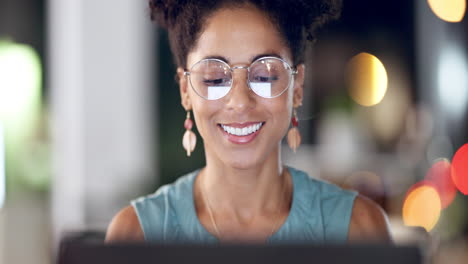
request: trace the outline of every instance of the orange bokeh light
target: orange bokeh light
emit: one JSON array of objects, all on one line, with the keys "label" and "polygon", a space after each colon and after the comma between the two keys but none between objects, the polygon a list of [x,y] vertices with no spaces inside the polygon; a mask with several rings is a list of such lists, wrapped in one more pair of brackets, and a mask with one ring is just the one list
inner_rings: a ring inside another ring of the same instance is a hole
[{"label": "orange bokeh light", "polygon": [[381,102],[386,94],[388,83],[388,79],[387,72],[384,65],[378,58],[371,54],[363,52],[356,55],[348,62],[345,77],[349,94],[354,101],[359,104],[365,106],[373,106]]},{"label": "orange bokeh light", "polygon": [[441,201],[442,209],[447,208],[453,201],[456,195],[457,191],[452,179],[451,174],[451,163],[446,159],[440,159],[435,162],[429,170],[426,176],[426,180],[428,180],[434,184],[439,194]]},{"label": "orange bokeh light", "polygon": [[441,200],[434,184],[428,181],[421,181],[412,186],[405,197],[402,215],[404,224],[408,226],[419,226],[425,228],[428,232],[432,230],[439,220],[441,209]]},{"label": "orange bokeh light", "polygon": [[436,16],[445,21],[454,23],[462,21],[466,11],[466,0],[428,0],[429,6]]},{"label": "orange bokeh light", "polygon": [[468,196],[468,144],[461,146],[455,154],[452,160],[452,178],[453,182],[458,190],[464,194]]}]

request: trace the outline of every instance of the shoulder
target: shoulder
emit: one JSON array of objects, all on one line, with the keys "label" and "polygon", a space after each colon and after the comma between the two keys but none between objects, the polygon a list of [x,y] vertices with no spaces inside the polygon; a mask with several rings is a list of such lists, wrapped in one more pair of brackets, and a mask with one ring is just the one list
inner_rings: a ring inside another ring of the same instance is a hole
[{"label": "shoulder", "polygon": [[142,210],[144,211],[149,210],[157,210],[171,205],[171,201],[180,200],[186,198],[192,191],[193,181],[198,171],[199,170],[189,173],[178,178],[175,182],[168,184],[162,186],[157,189],[157,191],[151,194],[137,198],[131,202],[138,214]]},{"label": "shoulder", "polygon": [[348,241],[382,241],[389,242],[391,241],[391,237],[388,220],[386,215],[381,207],[371,200],[363,196],[360,195],[356,197],[353,208],[349,227],[348,236]]},{"label": "shoulder", "polygon": [[345,190],[334,184],[324,180],[311,177],[306,172],[292,168],[288,168],[291,174],[296,180],[295,181],[297,186],[301,191],[315,195],[318,197],[321,203],[333,203],[346,201],[348,203],[353,201],[356,195],[356,191]]},{"label": "shoulder", "polygon": [[175,216],[179,213],[183,212],[184,206],[187,202],[187,196],[190,196],[191,190],[191,183],[197,171],[195,171],[179,178],[173,183],[162,186],[154,193],[149,195],[143,196],[131,201],[131,205],[118,212],[109,225],[106,236],[106,242],[123,241],[136,241],[153,240],[166,232],[170,232],[170,227],[177,225]]},{"label": "shoulder", "polygon": [[112,242],[135,241],[144,241],[144,235],[137,216],[136,212],[132,206],[127,206],[118,212],[114,217],[109,225],[107,230],[105,239],[106,243]]}]

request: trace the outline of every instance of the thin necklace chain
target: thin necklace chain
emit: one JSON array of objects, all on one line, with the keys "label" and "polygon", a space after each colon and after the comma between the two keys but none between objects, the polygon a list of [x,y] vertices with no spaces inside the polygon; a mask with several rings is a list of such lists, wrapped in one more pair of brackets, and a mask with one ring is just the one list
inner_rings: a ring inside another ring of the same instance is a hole
[{"label": "thin necklace chain", "polygon": [[[205,196],[205,193],[203,193],[203,188],[202,188],[201,192],[204,201],[207,206],[208,212],[214,229],[217,237],[220,239],[221,235],[212,211],[210,202],[208,197]],[[282,200],[278,206],[276,214],[276,219],[273,226],[272,227],[269,237],[271,237],[274,233],[278,225],[281,218],[279,217],[281,208],[284,202],[284,199],[280,199]],[[283,186],[282,195],[284,198],[285,190],[286,188]]]}]

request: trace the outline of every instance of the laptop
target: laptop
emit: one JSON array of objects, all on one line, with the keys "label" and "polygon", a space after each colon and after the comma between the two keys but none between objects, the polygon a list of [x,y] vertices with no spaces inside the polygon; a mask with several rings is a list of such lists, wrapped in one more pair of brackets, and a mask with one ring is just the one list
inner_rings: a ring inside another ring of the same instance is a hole
[{"label": "laptop", "polygon": [[416,264],[423,263],[423,258],[419,247],[370,244],[338,245],[229,245],[212,245],[208,246],[196,245],[121,244],[105,244],[101,241],[85,239],[66,239],[61,243],[58,258],[58,264],[130,264],[143,263],[180,264],[184,263],[197,264],[239,264],[258,264],[293,263],[297,264],[308,263],[328,263],[365,264],[370,263],[387,264]]}]

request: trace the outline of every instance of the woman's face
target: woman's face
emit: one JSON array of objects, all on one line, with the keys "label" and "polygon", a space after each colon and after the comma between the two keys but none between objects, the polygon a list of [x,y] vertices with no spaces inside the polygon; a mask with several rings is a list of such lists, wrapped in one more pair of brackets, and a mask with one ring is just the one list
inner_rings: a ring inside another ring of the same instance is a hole
[{"label": "woman's face", "polygon": [[[186,110],[192,110],[197,128],[203,139],[208,162],[220,162],[225,165],[237,168],[246,169],[262,164],[271,155],[278,155],[279,145],[289,126],[292,108],[300,105],[302,100],[302,88],[304,67],[300,65],[293,82],[288,90],[276,98],[262,98],[249,89],[247,81],[247,69],[235,69],[232,75],[233,81],[231,91],[222,98],[215,100],[207,100],[197,95],[190,85],[187,77],[183,76],[183,69],[179,68],[178,73],[181,78],[180,86],[182,103]],[[223,58],[231,67],[238,66],[249,66],[251,62],[260,56],[277,56],[283,59],[292,66],[291,53],[275,27],[265,15],[253,7],[243,7],[245,8],[221,9],[215,12],[207,21],[195,48],[188,55],[186,68],[190,69],[192,65],[205,58]],[[222,127],[239,128],[257,128],[261,125],[260,130],[245,136],[238,136],[225,131]]]}]

